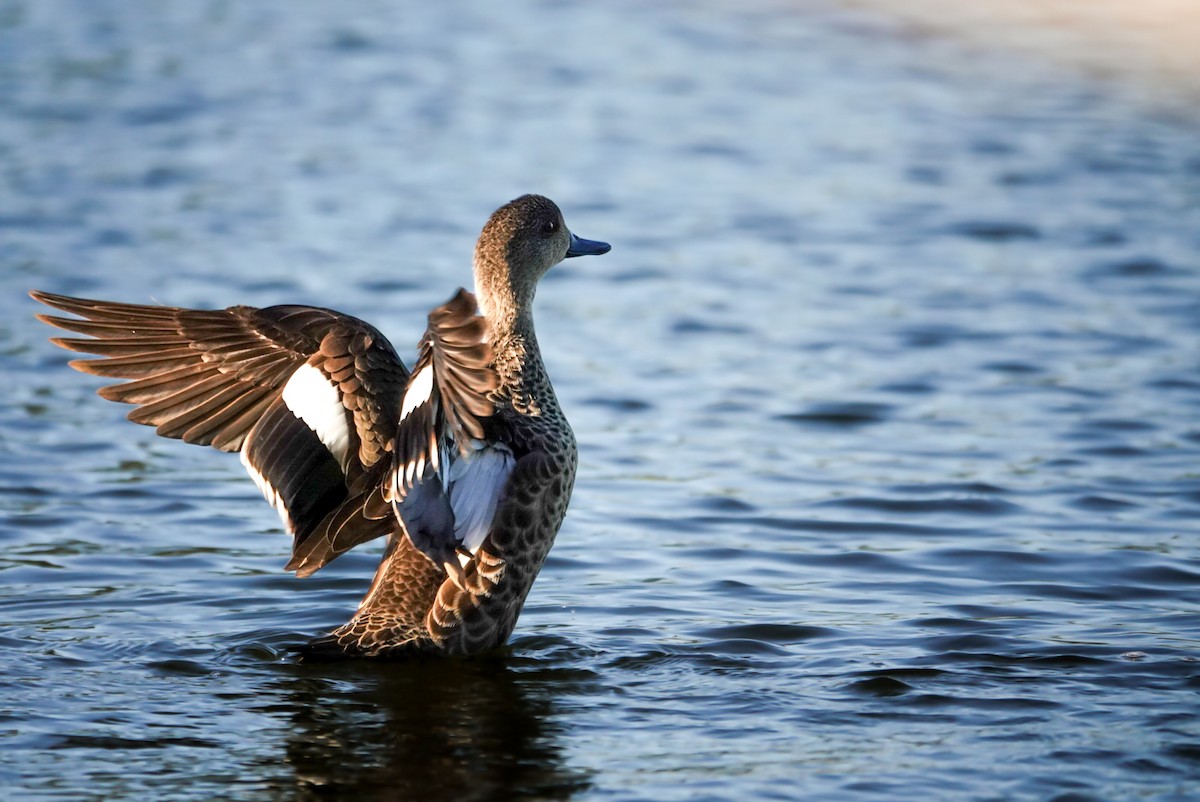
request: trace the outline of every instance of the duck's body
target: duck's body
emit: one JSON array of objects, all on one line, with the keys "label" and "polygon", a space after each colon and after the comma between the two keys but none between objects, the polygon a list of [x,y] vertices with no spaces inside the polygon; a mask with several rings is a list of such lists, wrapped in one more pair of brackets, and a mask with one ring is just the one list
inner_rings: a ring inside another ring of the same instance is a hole
[{"label": "duck's body", "polygon": [[63,347],[109,358],[71,362],[78,370],[133,381],[102,388],[103,397],[140,405],[128,416],[166,436],[240,453],[242,462],[295,537],[288,569],[306,577],[355,545],[386,535],[389,541],[372,585],[352,620],[309,646],[312,655],[392,656],[418,652],[474,654],[505,643],[564,518],[577,466],[576,442],[544,370],[533,327],[531,307],[538,278],[564,257],[608,252],[608,245],[578,239],[568,232],[556,205],[541,196],[522,196],[491,215],[474,254],[477,298],[463,290],[433,313],[411,374],[379,331],[358,319],[329,310],[298,306],[204,311],[92,301],[36,292],[33,298],[83,319],[39,316],[48,323],[96,338],[54,340]]}]

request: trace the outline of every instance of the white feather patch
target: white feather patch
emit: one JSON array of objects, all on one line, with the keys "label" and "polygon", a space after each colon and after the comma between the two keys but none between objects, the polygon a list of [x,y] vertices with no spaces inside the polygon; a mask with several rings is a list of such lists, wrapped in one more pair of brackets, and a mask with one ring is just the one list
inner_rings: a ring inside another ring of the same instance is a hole
[{"label": "white feather patch", "polygon": [[240,459],[251,478],[266,498],[277,511],[286,530],[291,534],[295,534],[295,528],[289,512],[280,495],[265,477],[261,475],[258,471],[248,460],[248,448],[243,448]]},{"label": "white feather patch", "polygon": [[282,398],[287,407],[310,428],[345,470],[349,450],[350,434],[346,418],[346,411],[340,399],[337,388],[319,369],[307,364],[300,367],[292,376],[284,387]]},{"label": "white feather patch", "polygon": [[429,400],[433,389],[433,370],[430,365],[426,365],[417,373],[411,377],[404,396],[399,421],[403,421],[416,408]]},{"label": "white feather patch", "polygon": [[483,542],[490,530],[502,490],[516,462],[510,449],[502,444],[490,444],[452,462],[450,470],[450,500],[455,519],[455,537],[467,551],[474,553]]}]

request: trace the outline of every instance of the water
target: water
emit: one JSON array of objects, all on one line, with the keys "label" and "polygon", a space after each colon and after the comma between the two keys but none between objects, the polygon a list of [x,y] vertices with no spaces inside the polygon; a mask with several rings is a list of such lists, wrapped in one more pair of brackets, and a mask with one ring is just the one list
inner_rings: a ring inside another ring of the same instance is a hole
[{"label": "water", "polygon": [[[9,391],[0,403],[0,780],[5,799],[442,799],[1185,800],[1200,796],[1200,589],[1200,373],[1200,149],[1196,117],[1157,84],[1137,94],[1006,48],[925,35],[879,14],[806,4],[380,4],[0,3],[0,352]],[[468,279],[472,239],[493,207],[527,190],[556,197],[577,233],[614,243],[611,255],[562,265],[541,287],[537,321],[550,369],[582,446],[574,506],[506,653],[485,660],[408,664],[299,665],[289,649],[347,619],[370,579],[378,551],[366,547],[304,581],[281,572],[289,544],[235,458],[159,439],[92,394],[98,382],[68,370],[23,293],[29,289],[194,306],[304,302],[337,307],[374,322],[411,355],[428,310]]]}]

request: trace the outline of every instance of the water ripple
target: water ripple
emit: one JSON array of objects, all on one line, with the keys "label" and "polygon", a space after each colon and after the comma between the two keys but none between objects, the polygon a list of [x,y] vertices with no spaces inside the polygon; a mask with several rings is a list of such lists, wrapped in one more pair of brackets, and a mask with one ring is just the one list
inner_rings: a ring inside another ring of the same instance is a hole
[{"label": "water ripple", "polygon": [[[0,5],[0,304],[0,356],[8,383],[0,405],[1,784],[12,798],[231,799],[670,799],[973,800],[1184,799],[1200,762],[1194,704],[1200,681],[1200,555],[1196,548],[1200,325],[1194,111],[1156,108],[1163,80],[1121,97],[1122,60],[1106,47],[1105,81],[1069,72],[1069,23],[1023,36],[1019,57],[1003,49],[1003,26],[989,18],[987,48],[937,34],[967,3],[916,26],[890,21],[886,5],[577,3],[307,5],[299,15],[261,4],[60,2]],[[282,572],[289,541],[233,457],[159,439],[93,395],[99,381],[69,372],[25,293],[32,287],[96,297],[208,307],[307,302],[370,319],[411,360],[429,308],[470,279],[470,241],[490,208],[525,190],[551,193],[580,233],[614,242],[605,260],[556,267],[538,291],[538,340],[581,447],[573,508],[506,649],[480,660],[304,663],[297,647],[346,620],[371,581],[379,546],[356,549],[304,581]]]}]

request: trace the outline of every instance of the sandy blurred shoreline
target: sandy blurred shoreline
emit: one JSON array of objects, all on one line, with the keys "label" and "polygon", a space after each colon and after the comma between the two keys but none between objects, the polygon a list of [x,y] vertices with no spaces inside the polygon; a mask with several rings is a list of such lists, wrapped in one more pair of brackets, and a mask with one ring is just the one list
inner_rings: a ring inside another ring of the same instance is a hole
[{"label": "sandy blurred shoreline", "polygon": [[841,6],[896,18],[919,33],[954,37],[973,45],[1004,49],[1055,61],[1148,99],[1174,104],[1200,101],[1200,0],[953,0],[839,0]]}]

